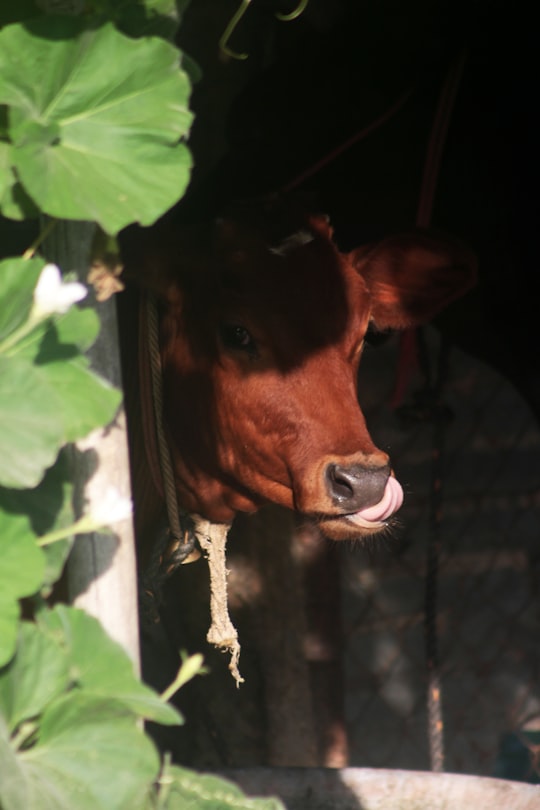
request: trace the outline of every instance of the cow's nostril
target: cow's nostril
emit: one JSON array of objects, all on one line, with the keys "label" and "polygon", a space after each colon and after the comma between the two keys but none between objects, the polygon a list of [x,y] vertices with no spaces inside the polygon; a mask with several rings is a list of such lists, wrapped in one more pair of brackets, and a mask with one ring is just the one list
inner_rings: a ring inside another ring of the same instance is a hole
[{"label": "cow's nostril", "polygon": [[356,511],[378,503],[382,499],[390,472],[390,467],[386,465],[382,467],[368,467],[359,465],[345,466],[337,464],[329,464],[326,469],[326,483],[328,492],[334,504],[341,507],[345,511]]},{"label": "cow's nostril", "polygon": [[340,500],[349,500],[354,497],[355,488],[354,485],[354,477],[344,468],[338,465],[330,465],[327,470],[327,480],[332,498]]}]

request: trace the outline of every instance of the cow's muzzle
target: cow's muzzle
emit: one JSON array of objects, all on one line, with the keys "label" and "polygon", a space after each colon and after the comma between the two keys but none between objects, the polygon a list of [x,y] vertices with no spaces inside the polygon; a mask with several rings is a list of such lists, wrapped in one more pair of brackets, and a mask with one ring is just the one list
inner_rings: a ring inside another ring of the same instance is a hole
[{"label": "cow's muzzle", "polygon": [[348,466],[332,463],[325,468],[325,481],[328,493],[334,505],[340,508],[344,513],[355,512],[378,503],[383,497],[390,474],[390,465],[378,466],[366,466],[358,464]]},{"label": "cow's muzzle", "polygon": [[[325,480],[327,491],[334,505],[340,509],[340,515],[327,518],[323,523],[330,531],[330,524],[341,522],[345,536],[356,530],[360,534],[369,534],[379,531],[385,527],[387,522],[401,506],[403,501],[403,491],[400,484],[392,475],[389,465],[379,466],[366,466],[357,464],[349,466],[331,463],[325,470]],[[349,529],[345,529],[344,523],[349,524]]]}]

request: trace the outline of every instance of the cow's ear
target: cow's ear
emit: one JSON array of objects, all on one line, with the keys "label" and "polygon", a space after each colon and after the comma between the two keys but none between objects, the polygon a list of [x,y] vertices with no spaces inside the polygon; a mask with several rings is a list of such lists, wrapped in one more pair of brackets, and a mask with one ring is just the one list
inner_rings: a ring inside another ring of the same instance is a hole
[{"label": "cow's ear", "polygon": [[411,327],[427,321],[455,299],[464,294],[476,282],[476,259],[471,250],[456,240],[424,233],[414,233],[391,237],[370,248],[361,248],[349,254],[358,271],[365,280],[371,295],[371,320],[377,329],[402,329]]}]

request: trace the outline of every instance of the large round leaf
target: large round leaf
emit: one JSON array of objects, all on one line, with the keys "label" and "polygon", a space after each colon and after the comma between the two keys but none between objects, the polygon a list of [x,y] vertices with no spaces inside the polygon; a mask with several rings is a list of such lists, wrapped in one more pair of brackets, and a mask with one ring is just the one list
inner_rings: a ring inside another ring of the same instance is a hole
[{"label": "large round leaf", "polygon": [[75,682],[86,693],[96,696],[113,698],[135,714],[162,724],[173,725],[181,723],[182,719],[178,712],[171,706],[162,702],[158,695],[140,681],[135,675],[132,661],[120,645],[109,637],[99,622],[84,612],[74,608],[58,605],[51,611],[42,614],[40,620],[43,626],[65,646]]},{"label": "large round leaf", "polygon": [[187,107],[190,89],[188,79],[179,67],[180,51],[158,37],[134,40],[119,33],[110,23],[94,30],[85,30],[79,19],[47,16],[23,25],[7,26],[0,34],[0,103],[9,104],[9,134],[13,144],[12,158],[22,185],[45,213],[66,219],[86,219],[99,222],[110,234],[135,221],[149,225],[180,198],[189,180],[191,158],[185,145],[179,142],[189,129],[192,117]]},{"label": "large round leaf", "polygon": [[41,714],[49,703],[63,692],[68,683],[68,659],[66,653],[50,634],[45,633],[33,623],[23,622],[20,626],[16,653],[9,665],[0,672],[0,711],[12,732],[23,721],[34,718]]},{"label": "large round leaf", "polygon": [[13,168],[13,148],[8,142],[0,141],[0,210],[5,217],[16,220],[37,218],[40,212],[27,194],[20,183]]},{"label": "large round leaf", "polygon": [[28,807],[28,796],[22,768],[11,745],[9,730],[1,713],[0,714],[0,807],[4,810],[17,810]]},{"label": "large round leaf", "polygon": [[0,485],[11,487],[34,487],[39,483],[46,469],[54,462],[65,435],[62,414],[58,412],[57,398],[38,368],[25,358],[15,357],[0,357]]},{"label": "large round leaf", "polygon": [[[18,623],[20,618],[20,609],[18,601],[10,595],[4,593],[0,593],[0,668],[7,663],[12,657],[15,651],[18,627]],[[3,578],[0,578],[0,585],[1,583]]]},{"label": "large round leaf", "polygon": [[11,258],[0,261],[0,341],[4,339],[27,319],[32,305],[34,289],[44,264],[44,260],[38,259],[25,260],[21,258]]},{"label": "large round leaf", "polygon": [[173,765],[168,768],[162,778],[163,783],[167,785],[165,801],[159,806],[166,810],[285,810],[284,806],[278,798],[255,798],[247,797],[237,785],[225,779],[210,774],[198,773]]},{"label": "large round leaf", "polygon": [[[71,481],[72,475],[66,454],[61,452],[57,461],[46,473],[38,487],[29,490],[0,488],[0,509],[13,514],[28,515],[32,524],[32,530],[38,537],[47,533],[64,529],[74,523],[75,517],[73,502],[73,485]],[[73,537],[68,537],[45,546],[41,550],[45,557],[45,570],[43,575],[41,593],[46,596],[54,583],[59,579],[72,543]]]},{"label": "large round leaf", "polygon": [[150,739],[138,728],[135,718],[129,714],[114,700],[100,699],[78,692],[72,692],[50,705],[41,719],[37,745],[18,755],[19,770],[18,781],[23,780],[29,797],[27,807],[33,810],[101,810],[140,810],[146,806],[149,792],[159,768],[158,755]]},{"label": "large round leaf", "polygon": [[0,509],[0,668],[10,659],[15,649],[19,614],[18,599],[31,595],[39,590],[43,576],[45,562],[43,553],[36,544],[35,537],[25,516],[9,514]]},{"label": "large round leaf", "polygon": [[89,307],[82,309],[73,305],[66,313],[54,316],[54,321],[47,320],[38,325],[30,334],[19,341],[10,349],[10,353],[26,358],[39,365],[52,362],[77,358],[94,343],[99,333],[100,323],[97,313]]},{"label": "large round leaf", "polygon": [[39,366],[40,371],[49,383],[57,401],[57,410],[64,423],[64,441],[73,441],[84,437],[94,429],[107,424],[112,420],[121,400],[121,393],[86,367],[86,358],[80,357],[74,359],[48,363]]},{"label": "large round leaf", "polygon": [[55,328],[59,344],[74,345],[78,347],[80,351],[85,351],[96,341],[100,328],[100,323],[99,318],[95,310],[89,307],[82,309],[75,307],[71,307],[67,312],[56,318],[55,323]]}]

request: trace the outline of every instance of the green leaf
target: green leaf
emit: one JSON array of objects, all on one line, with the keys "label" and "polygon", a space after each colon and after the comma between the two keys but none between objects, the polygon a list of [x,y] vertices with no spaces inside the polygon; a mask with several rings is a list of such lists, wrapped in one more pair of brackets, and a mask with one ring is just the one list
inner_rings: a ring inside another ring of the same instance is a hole
[{"label": "green leaf", "polygon": [[182,722],[182,718],[173,707],[162,702],[157,694],[138,680],[134,672],[132,662],[124,650],[109,637],[98,621],[83,611],[60,605],[39,618],[51,633],[66,647],[72,668],[72,676],[77,685],[86,692],[96,696],[114,698],[130,711],[141,717],[166,725],[174,725]]},{"label": "green leaf", "polygon": [[10,743],[8,727],[0,713],[0,807],[4,810],[21,810],[21,808],[29,808],[27,790],[21,766]]},{"label": "green leaf", "polygon": [[[11,144],[0,139],[0,210],[5,217],[16,220],[38,218],[39,211],[20,183],[13,167],[13,156]],[[6,108],[0,108],[0,113]]]},{"label": "green leaf", "polygon": [[100,320],[95,310],[89,307],[82,308],[76,307],[71,307],[66,313],[60,316],[55,319],[55,325],[58,341],[60,344],[77,346],[81,352],[85,351],[91,347],[97,338],[100,330]]},{"label": "green leaf", "polygon": [[52,465],[63,442],[65,434],[62,415],[58,410],[58,399],[45,375],[25,358],[15,357],[0,357],[0,485],[23,488],[36,486],[42,478],[46,468]]},{"label": "green leaf", "polygon": [[46,634],[34,624],[24,621],[20,626],[16,654],[9,664],[0,671],[0,712],[5,717],[12,733],[21,722],[34,718],[41,714],[49,703],[63,692],[68,683],[68,662],[66,654],[50,635]]},{"label": "green leaf", "polygon": [[[70,481],[70,473],[65,452],[61,452],[57,462],[47,471],[43,480],[36,488],[29,490],[8,489],[0,487],[0,509],[13,514],[28,515],[32,525],[32,530],[38,537],[46,533],[64,528],[72,524],[75,518],[72,502],[73,487]],[[53,543],[42,548],[46,561],[41,591],[46,597],[51,587],[61,575],[73,538]]]},{"label": "green leaf", "polygon": [[33,294],[37,281],[45,263],[42,259],[25,260],[21,258],[11,258],[0,261],[0,341],[10,334],[27,320],[33,301]]},{"label": "green leaf", "polygon": [[79,357],[80,353],[87,350],[95,341],[99,333],[100,323],[97,313],[91,308],[80,308],[74,305],[64,314],[54,316],[54,320],[50,319],[38,325],[28,336],[17,343],[10,352],[27,358],[40,364]]},{"label": "green leaf", "polygon": [[12,162],[10,154],[11,148],[10,144],[0,139],[0,204],[4,196],[15,180],[10,176]]},{"label": "green leaf", "polygon": [[83,357],[75,359],[48,363],[40,366],[40,370],[54,392],[58,413],[64,423],[64,440],[70,442],[86,436],[90,431],[111,421],[121,401],[121,392],[86,368],[87,362]]},{"label": "green leaf", "polygon": [[28,792],[27,810],[141,810],[146,805],[149,792],[159,767],[159,758],[152,743],[137,726],[136,720],[116,701],[98,698],[78,692],[72,692],[47,708],[42,718],[37,745],[19,753],[19,758]]},{"label": "green leaf", "polygon": [[224,779],[211,775],[198,773],[176,766],[170,766],[161,777],[162,790],[165,795],[158,803],[159,810],[285,810],[284,806],[278,798],[252,798],[246,797],[239,787]]},{"label": "green leaf", "polygon": [[[121,392],[88,369],[88,361],[80,353],[77,343],[85,348],[95,338],[98,322],[94,312],[75,309],[58,320],[57,324],[46,323],[37,328],[14,348],[17,353],[10,357],[0,357],[0,485],[11,487],[33,487],[39,483],[46,468],[53,463],[60,447],[67,442],[86,436],[90,431],[111,421],[121,401]],[[16,323],[16,314],[10,315],[11,310],[8,305],[5,318],[11,328]],[[19,291],[13,280],[14,296],[24,305],[27,299]]]},{"label": "green leaf", "polygon": [[187,107],[190,89],[186,74],[179,69],[180,51],[158,38],[133,40],[121,34],[109,23],[96,30],[84,30],[80,19],[47,16],[23,25],[12,25],[0,32],[0,103],[10,104],[9,123],[13,163],[23,186],[44,212],[65,219],[86,219],[99,222],[107,232],[114,233],[133,221],[150,225],[180,198],[189,180],[191,156],[180,138],[187,134],[192,117]]},{"label": "green leaf", "polygon": [[53,585],[57,582],[62,573],[73,544],[74,537],[56,541],[46,546],[42,549],[46,560],[46,564],[42,584],[41,593],[44,598],[48,598],[52,590]]},{"label": "green leaf", "polygon": [[[16,644],[18,622],[20,617],[20,608],[17,600],[8,594],[0,592],[0,666],[4,665],[13,655],[15,650]],[[0,585],[4,577],[0,575]],[[2,545],[0,542],[0,549]]]},{"label": "green leaf", "polygon": [[27,518],[20,515],[10,515],[0,509],[0,558],[2,562],[0,569],[0,666],[4,665],[13,655],[16,643],[19,612],[18,599],[39,592],[44,570],[44,555],[37,546]]}]

